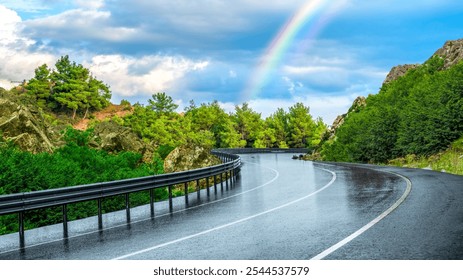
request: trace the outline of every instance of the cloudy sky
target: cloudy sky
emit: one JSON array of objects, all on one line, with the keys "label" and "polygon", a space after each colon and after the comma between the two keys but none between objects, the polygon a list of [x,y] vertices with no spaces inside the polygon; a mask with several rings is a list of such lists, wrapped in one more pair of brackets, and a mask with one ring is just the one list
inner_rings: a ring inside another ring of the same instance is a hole
[{"label": "cloudy sky", "polygon": [[122,99],[144,103],[156,92],[166,92],[183,108],[193,99],[197,104],[218,100],[226,110],[231,111],[235,104],[247,102],[265,117],[279,108],[287,108],[299,101],[310,107],[312,116],[321,118],[330,125],[336,116],[345,112],[355,98],[377,92],[391,67],[400,64],[423,62],[448,40],[463,38],[463,0],[271,0],[197,0],[193,1],[179,0],[0,0],[0,87],[12,88],[10,81],[29,79],[33,76],[35,68],[44,63],[52,67],[60,56],[68,54],[70,59],[87,67],[96,77],[109,85],[113,93],[112,101],[117,104]]}]

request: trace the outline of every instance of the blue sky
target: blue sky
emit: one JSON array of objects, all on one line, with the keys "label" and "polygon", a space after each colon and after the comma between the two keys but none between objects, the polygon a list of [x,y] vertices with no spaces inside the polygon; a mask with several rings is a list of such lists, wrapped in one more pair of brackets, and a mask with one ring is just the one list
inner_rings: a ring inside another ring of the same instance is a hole
[{"label": "blue sky", "polygon": [[89,68],[93,74],[111,87],[114,103],[119,103],[121,99],[144,103],[156,92],[167,92],[183,109],[192,98],[197,104],[217,100],[228,111],[232,111],[235,105],[245,101],[265,117],[280,107],[286,109],[299,101],[311,108],[311,114],[331,124],[336,116],[345,112],[356,97],[377,93],[389,69],[397,64],[422,63],[447,41],[463,38],[463,1],[459,0],[332,0],[341,6],[312,37],[315,27],[309,20],[301,28],[257,94],[246,100],[242,100],[242,93],[257,67],[268,46],[288,20],[308,1],[300,0],[237,0],[233,1],[217,0],[182,1],[178,0],[136,0],[128,1],[106,0],[0,0],[0,87],[11,88],[11,81],[31,79],[35,68],[44,63],[52,67],[60,56],[68,54],[71,59]]}]

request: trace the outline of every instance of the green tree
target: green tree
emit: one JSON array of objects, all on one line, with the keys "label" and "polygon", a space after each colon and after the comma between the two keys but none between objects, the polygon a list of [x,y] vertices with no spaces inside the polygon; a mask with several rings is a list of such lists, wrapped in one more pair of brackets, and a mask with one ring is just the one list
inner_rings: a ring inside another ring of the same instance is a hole
[{"label": "green tree", "polygon": [[37,103],[42,109],[47,107],[51,108],[55,108],[56,104],[51,98],[51,93],[52,83],[50,79],[50,75],[51,71],[46,64],[44,64],[35,69],[35,77],[28,81],[27,85],[25,87],[29,95],[33,96]]},{"label": "green tree", "polygon": [[71,61],[67,55],[60,58],[55,64],[56,70],[51,73],[51,80],[53,84],[52,91],[52,98],[63,108],[72,110],[72,118],[75,118],[77,112],[85,110],[85,117],[90,109],[98,110],[107,106],[111,97],[109,87],[102,82],[91,76],[90,71],[81,65]]},{"label": "green tree", "polygon": [[172,97],[167,95],[167,94],[163,92],[161,93],[157,93],[152,95],[153,99],[149,99],[148,102],[148,106],[149,108],[157,113],[161,114],[170,113],[174,112],[178,107],[173,101]]},{"label": "green tree", "polygon": [[338,129],[334,138],[324,143],[322,149],[323,159],[382,163],[395,158],[411,154],[420,155],[430,155],[446,149],[452,141],[458,139],[463,134],[463,61],[443,71],[443,59],[435,55],[424,64],[408,72],[403,76],[383,86],[378,94],[369,96],[366,100],[367,105],[360,110],[349,112],[342,126]]},{"label": "green tree", "polygon": [[188,139],[197,139],[194,141],[201,141],[218,148],[243,147],[246,143],[240,139],[240,134],[236,132],[231,116],[224,111],[220,106],[216,100],[214,102],[206,104],[202,104],[198,107],[192,102],[190,102],[190,106],[186,108],[185,117],[185,122],[189,124],[190,132]]},{"label": "green tree", "polygon": [[153,111],[151,107],[146,107],[139,104],[135,104],[133,113],[123,118],[124,124],[129,127],[147,141],[153,141],[157,145],[167,145],[173,147],[186,143],[184,132],[185,131],[182,127],[180,121],[180,115],[173,113],[162,113]]},{"label": "green tree", "polygon": [[289,133],[288,120],[288,114],[282,108],[278,108],[273,114],[266,118],[265,122],[265,126],[266,126],[268,130],[272,132],[274,137],[274,141],[270,147],[279,148],[288,148],[288,137]]},{"label": "green tree", "polygon": [[304,106],[304,104],[299,102],[289,108],[288,119],[289,143],[290,147],[299,148],[305,148],[310,146],[310,141],[314,135],[315,124],[309,112],[309,107]]},{"label": "green tree", "polygon": [[[235,106],[235,112],[233,118],[237,131],[241,136],[241,140],[246,141],[246,147],[255,147],[254,143],[258,140],[259,136],[263,137],[264,123],[261,118],[261,114],[256,112],[250,108],[248,103],[243,103],[241,107],[239,106]],[[262,145],[260,142],[258,146]]]}]

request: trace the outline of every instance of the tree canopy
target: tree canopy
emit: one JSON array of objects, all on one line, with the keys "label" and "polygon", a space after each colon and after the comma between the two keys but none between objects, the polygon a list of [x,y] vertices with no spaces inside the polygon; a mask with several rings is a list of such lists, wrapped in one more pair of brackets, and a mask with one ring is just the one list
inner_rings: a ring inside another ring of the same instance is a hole
[{"label": "tree canopy", "polygon": [[370,95],[366,100],[367,105],[356,112],[349,113],[342,126],[337,130],[335,138],[325,142],[322,149],[322,156],[327,160],[354,161],[380,163],[410,154],[427,156],[446,149],[451,142],[462,136],[463,127],[463,61],[446,70],[442,70],[443,59],[435,55],[424,64],[408,72],[403,76],[389,83],[383,85],[379,93],[375,95]]},{"label": "tree canopy", "polygon": [[78,112],[84,113],[84,119],[90,110],[100,110],[110,104],[111,93],[109,87],[101,81],[92,76],[89,70],[81,65],[71,61],[67,55],[61,57],[55,64],[56,69],[51,71],[45,63],[36,69],[34,78],[28,81],[26,87],[27,93],[35,99],[40,107],[55,110],[63,110],[72,112],[72,118],[74,118]]}]

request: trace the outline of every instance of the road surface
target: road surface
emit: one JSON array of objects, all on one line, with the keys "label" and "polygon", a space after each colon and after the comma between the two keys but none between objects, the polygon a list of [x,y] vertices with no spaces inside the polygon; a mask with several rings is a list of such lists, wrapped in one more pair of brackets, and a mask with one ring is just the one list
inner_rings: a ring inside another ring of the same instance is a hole
[{"label": "road surface", "polygon": [[70,223],[68,239],[61,239],[61,224],[26,232],[26,249],[18,250],[17,234],[0,237],[0,259],[159,259],[166,260],[211,259],[215,260],[268,259],[297,260],[320,259],[406,259],[463,259],[463,177],[425,170],[345,164],[323,163],[293,160],[290,154],[275,153],[271,154],[242,154],[244,164],[239,178],[233,188],[215,193],[212,188],[210,198],[203,190],[199,201],[195,193],[190,194],[189,205],[185,206],[183,198],[175,199],[174,213],[169,213],[165,202],[156,203],[156,218],[150,218],[149,207],[140,207],[132,210],[131,223],[126,225],[124,212],[114,213],[105,217],[103,231],[98,231],[96,217]]}]

